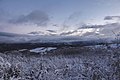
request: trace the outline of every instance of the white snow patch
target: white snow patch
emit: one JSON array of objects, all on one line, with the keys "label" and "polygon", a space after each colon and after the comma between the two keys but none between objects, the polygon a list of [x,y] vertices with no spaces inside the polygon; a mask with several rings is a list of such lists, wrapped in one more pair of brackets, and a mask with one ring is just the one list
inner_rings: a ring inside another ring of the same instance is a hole
[{"label": "white snow patch", "polygon": [[45,53],[49,52],[49,51],[57,49],[56,47],[46,47],[48,48],[44,47],[39,48],[31,49],[30,52],[39,53],[43,53],[41,54]]},{"label": "white snow patch", "polygon": [[28,50],[26,49],[21,49],[18,51],[22,52]]}]

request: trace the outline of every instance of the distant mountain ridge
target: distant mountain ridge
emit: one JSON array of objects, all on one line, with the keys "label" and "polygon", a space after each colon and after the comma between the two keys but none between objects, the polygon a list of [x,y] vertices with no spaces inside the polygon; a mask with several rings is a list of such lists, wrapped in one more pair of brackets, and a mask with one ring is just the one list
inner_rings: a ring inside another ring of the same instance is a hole
[{"label": "distant mountain ridge", "polygon": [[34,36],[28,35],[16,34],[12,33],[0,32],[0,51],[14,50],[25,49],[31,49],[39,47],[80,47],[85,46],[98,45],[102,45],[100,44],[104,45],[109,44],[120,43],[120,41],[116,40],[118,39],[106,38],[83,38],[79,36]]}]

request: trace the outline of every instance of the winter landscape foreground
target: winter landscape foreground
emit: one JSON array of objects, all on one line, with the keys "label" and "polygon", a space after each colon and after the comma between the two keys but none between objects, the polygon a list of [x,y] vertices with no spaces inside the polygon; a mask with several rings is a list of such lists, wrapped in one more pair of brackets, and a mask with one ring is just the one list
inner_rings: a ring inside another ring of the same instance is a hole
[{"label": "winter landscape foreground", "polygon": [[[70,47],[52,48],[39,48],[30,50],[26,49],[9,51],[5,51],[0,53],[0,80],[120,80],[120,46],[115,44],[113,45],[106,45],[89,46],[81,47]],[[34,51],[37,50],[37,52]]]}]

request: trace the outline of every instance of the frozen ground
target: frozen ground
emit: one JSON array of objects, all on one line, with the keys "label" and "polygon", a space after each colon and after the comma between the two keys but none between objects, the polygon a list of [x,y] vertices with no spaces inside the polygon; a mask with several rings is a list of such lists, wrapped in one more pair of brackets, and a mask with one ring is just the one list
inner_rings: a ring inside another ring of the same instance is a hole
[{"label": "frozen ground", "polygon": [[36,54],[33,52],[28,51],[30,50],[25,49],[17,51],[11,51],[0,53],[0,80],[120,80],[120,47],[115,47],[115,45],[110,46],[106,46],[102,45],[100,46],[96,46],[78,47],[66,47],[60,48],[47,52],[47,54],[41,55],[41,53]]}]

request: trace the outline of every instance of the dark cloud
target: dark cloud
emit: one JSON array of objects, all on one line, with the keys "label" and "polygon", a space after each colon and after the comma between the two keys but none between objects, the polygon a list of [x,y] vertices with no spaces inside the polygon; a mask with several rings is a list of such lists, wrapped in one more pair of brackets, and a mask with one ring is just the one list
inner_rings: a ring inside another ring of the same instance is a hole
[{"label": "dark cloud", "polygon": [[44,34],[44,32],[38,31],[34,31],[27,34],[30,34],[35,35]]},{"label": "dark cloud", "polygon": [[56,33],[56,31],[52,30],[47,30],[47,31],[52,33]]},{"label": "dark cloud", "polygon": [[46,26],[49,21],[50,20],[48,15],[44,12],[36,10],[37,11],[33,11],[27,15],[22,15],[20,16],[16,19],[11,19],[9,22],[16,24],[21,24],[28,23],[37,24],[39,26]]},{"label": "dark cloud", "polygon": [[106,20],[110,20],[119,19],[120,21],[120,16],[107,16],[103,19]]},{"label": "dark cloud", "polygon": [[60,25],[56,24],[51,25],[57,27]]},{"label": "dark cloud", "polygon": [[83,26],[78,28],[78,29],[82,29],[93,28],[102,28],[106,26],[104,25],[83,25]]},{"label": "dark cloud", "polygon": [[111,23],[100,25],[82,25],[84,26],[77,28],[79,29],[83,29],[94,28],[94,29],[99,28],[108,28],[112,26],[113,28],[119,25],[120,25],[118,22],[114,22],[116,23]]},{"label": "dark cloud", "polygon": [[0,36],[8,37],[12,37],[21,36],[19,34],[11,33],[4,32],[0,32]]}]

